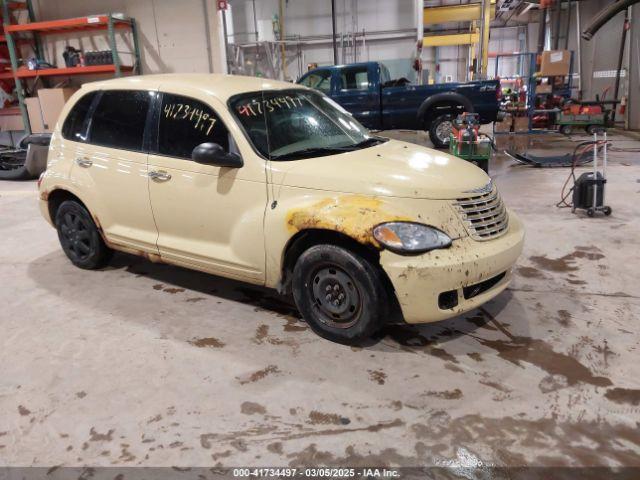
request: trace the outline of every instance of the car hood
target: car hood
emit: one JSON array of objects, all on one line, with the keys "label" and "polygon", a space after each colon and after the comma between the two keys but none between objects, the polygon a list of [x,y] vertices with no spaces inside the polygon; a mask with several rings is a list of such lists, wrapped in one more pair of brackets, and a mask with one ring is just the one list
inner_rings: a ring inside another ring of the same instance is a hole
[{"label": "car hood", "polygon": [[447,153],[405,142],[391,140],[379,145],[355,151],[335,155],[289,161],[271,161],[271,167],[273,174],[271,181],[277,185],[366,195],[443,200],[463,197],[472,190],[480,188],[488,184],[491,180],[481,169],[470,163]]}]

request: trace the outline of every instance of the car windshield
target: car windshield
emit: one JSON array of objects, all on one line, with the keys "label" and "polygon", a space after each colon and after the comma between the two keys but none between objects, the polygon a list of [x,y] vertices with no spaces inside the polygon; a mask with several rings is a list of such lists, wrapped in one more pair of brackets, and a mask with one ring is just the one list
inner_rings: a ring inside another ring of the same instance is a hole
[{"label": "car windshield", "polygon": [[231,109],[244,128],[256,150],[265,157],[274,160],[291,160],[335,154],[373,146],[386,140],[372,135],[347,112],[331,99],[317,92],[295,89],[289,90],[254,92],[233,97],[230,101]]}]

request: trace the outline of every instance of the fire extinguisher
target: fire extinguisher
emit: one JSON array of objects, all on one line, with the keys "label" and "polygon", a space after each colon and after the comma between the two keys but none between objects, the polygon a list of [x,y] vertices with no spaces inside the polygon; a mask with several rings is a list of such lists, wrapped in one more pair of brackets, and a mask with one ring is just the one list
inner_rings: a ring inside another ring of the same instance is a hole
[{"label": "fire extinguisher", "polygon": [[625,114],[626,108],[627,100],[626,96],[622,96],[620,104],[619,112],[621,115]]}]

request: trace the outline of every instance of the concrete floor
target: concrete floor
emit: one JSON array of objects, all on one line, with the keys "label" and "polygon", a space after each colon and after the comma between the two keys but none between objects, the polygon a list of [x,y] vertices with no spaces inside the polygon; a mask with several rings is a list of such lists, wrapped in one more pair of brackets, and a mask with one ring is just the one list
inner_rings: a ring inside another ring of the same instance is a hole
[{"label": "concrete floor", "polygon": [[[294,309],[274,292],[121,254],[108,269],[91,273],[73,267],[60,250],[55,232],[38,215],[34,182],[0,183],[0,306],[0,465],[68,466],[317,465],[498,465],[640,465],[640,368],[638,322],[640,318],[640,160],[637,153],[611,153],[607,196],[614,216],[590,219],[554,207],[568,169],[531,169],[502,159],[494,164],[494,177],[507,203],[519,213],[527,228],[527,241],[512,286],[495,300],[465,316],[422,327],[389,327],[379,341],[362,349],[325,342],[299,322]],[[640,142],[613,135],[615,147],[639,147]],[[423,135],[393,131],[393,136],[424,142]]]}]

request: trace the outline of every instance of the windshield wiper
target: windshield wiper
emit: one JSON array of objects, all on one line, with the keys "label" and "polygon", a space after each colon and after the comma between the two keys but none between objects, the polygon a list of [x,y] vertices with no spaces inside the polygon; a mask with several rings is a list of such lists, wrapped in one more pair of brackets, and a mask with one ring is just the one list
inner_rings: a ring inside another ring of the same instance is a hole
[{"label": "windshield wiper", "polygon": [[386,141],[387,141],[387,139],[383,137],[372,136],[356,144],[349,147],[347,148],[354,149],[358,149],[365,148],[371,146],[377,145]]},{"label": "windshield wiper", "polygon": [[276,160],[284,160],[307,157],[316,155],[321,156],[354,151],[381,143],[387,141],[387,139],[382,137],[370,137],[362,141],[352,145],[331,147],[313,147],[299,150],[284,154],[271,156],[271,159]]},{"label": "windshield wiper", "polygon": [[294,151],[289,153],[277,155],[272,155],[270,159],[279,160],[285,160],[289,159],[302,158],[310,156],[319,155],[317,156],[330,155],[336,153],[342,153],[346,152],[351,151],[351,147],[311,147],[313,148],[308,148]]}]

